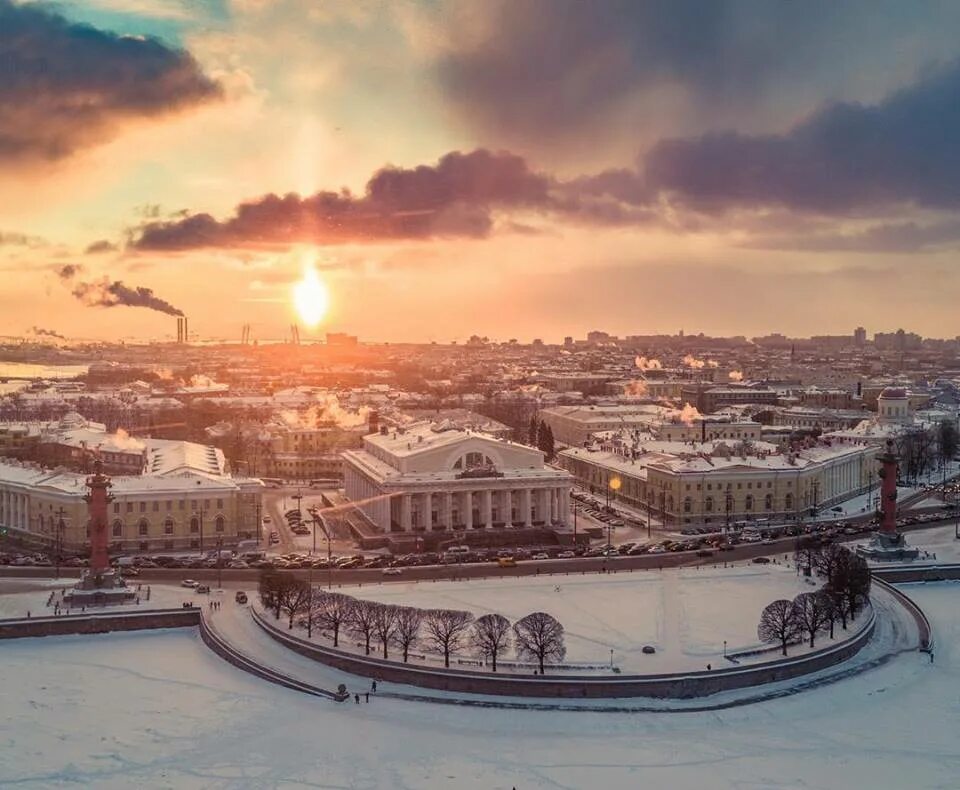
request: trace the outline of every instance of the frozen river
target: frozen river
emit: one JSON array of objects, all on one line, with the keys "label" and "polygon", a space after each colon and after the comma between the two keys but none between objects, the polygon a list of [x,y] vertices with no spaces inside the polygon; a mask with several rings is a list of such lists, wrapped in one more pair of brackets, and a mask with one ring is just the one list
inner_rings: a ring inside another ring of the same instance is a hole
[{"label": "frozen river", "polygon": [[87,786],[101,788],[485,788],[737,788],[953,788],[960,771],[960,585],[937,584],[909,588],[933,620],[938,642],[935,665],[918,653],[903,654],[881,667],[841,682],[782,699],[710,713],[569,713],[479,709],[382,699],[359,705],[330,703],[266,684],[223,663],[190,631],[16,640],[2,643],[0,686],[0,785],[32,788]]}]

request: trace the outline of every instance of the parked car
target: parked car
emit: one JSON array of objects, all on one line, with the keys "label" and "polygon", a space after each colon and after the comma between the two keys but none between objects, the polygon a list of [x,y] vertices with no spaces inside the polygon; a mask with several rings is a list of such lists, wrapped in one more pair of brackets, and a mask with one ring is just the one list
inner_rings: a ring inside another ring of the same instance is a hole
[{"label": "parked car", "polygon": [[568,550],[562,551],[557,555],[558,558],[565,559],[575,558],[577,556],[573,551]]},{"label": "parked car", "polygon": [[757,564],[769,564],[771,561],[769,557],[761,556],[752,558],[752,563]]},{"label": "parked car", "polygon": [[533,555],[532,558],[534,560],[549,560],[549,555],[543,552],[540,552]]},{"label": "parked car", "polygon": [[181,581],[181,586],[187,588],[196,588],[199,584],[196,580],[190,579],[185,579]]},{"label": "parked car", "polygon": [[402,574],[402,571],[400,567],[387,567],[382,570],[382,575],[387,576],[398,576]]}]

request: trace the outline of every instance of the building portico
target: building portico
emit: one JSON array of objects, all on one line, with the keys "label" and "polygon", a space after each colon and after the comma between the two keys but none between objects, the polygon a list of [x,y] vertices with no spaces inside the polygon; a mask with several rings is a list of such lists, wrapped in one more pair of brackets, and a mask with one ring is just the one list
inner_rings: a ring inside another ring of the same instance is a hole
[{"label": "building portico", "polygon": [[422,422],[396,431],[365,436],[363,450],[344,452],[346,495],[361,508],[370,521],[390,533],[485,530],[538,527],[563,528],[568,522],[571,474],[545,464],[541,451],[467,431]]}]

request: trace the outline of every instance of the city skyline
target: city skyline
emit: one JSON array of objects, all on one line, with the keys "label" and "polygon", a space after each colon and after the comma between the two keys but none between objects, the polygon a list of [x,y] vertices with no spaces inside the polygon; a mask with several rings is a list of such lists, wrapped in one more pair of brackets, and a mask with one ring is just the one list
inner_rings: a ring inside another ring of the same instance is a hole
[{"label": "city skyline", "polygon": [[614,334],[674,332],[683,325],[714,335],[845,333],[850,326],[907,327],[925,336],[954,337],[950,321],[960,288],[950,275],[960,235],[952,138],[959,129],[960,67],[954,36],[960,9],[938,3],[792,6],[741,2],[711,4],[707,13],[695,3],[610,3],[596,10],[574,3],[313,4],[286,0],[93,0],[52,4],[1,1],[0,52],[13,66],[0,98],[11,110],[0,123],[0,268],[5,273],[0,334],[17,335],[40,323],[75,337],[173,338],[171,311],[185,312],[199,337],[236,337],[247,323],[256,337],[280,337],[298,319],[291,292],[306,268],[314,267],[330,293],[330,311],[309,338],[334,330],[391,342],[445,341],[472,335],[557,338],[601,327]]}]

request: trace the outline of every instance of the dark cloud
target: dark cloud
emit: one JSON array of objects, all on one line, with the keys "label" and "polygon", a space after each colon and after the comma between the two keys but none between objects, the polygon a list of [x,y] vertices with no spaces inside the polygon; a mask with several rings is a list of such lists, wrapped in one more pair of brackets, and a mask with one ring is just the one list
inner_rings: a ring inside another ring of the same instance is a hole
[{"label": "dark cloud", "polygon": [[308,197],[270,194],[238,206],[234,216],[221,222],[204,212],[169,221],[152,221],[141,225],[132,246],[145,250],[177,250],[208,246],[237,246],[301,242],[336,243],[452,237],[482,237],[491,233],[494,211],[507,208],[545,210],[552,206],[550,178],[532,171],[522,158],[506,152],[492,152],[481,149],[469,153],[451,152],[434,165],[409,168],[384,167],[371,177],[362,196],[345,191],[317,193]]},{"label": "dark cloud", "polygon": [[84,268],[82,264],[66,264],[57,268],[57,273],[60,278],[64,280],[68,280],[81,273]]},{"label": "dark cloud", "polygon": [[[811,97],[834,95],[841,85],[890,84],[903,60],[912,65],[956,49],[947,30],[956,29],[957,10],[935,0],[905,4],[896,0],[809,0],[802,2],[755,0],[493,0],[469,5],[469,15],[450,13],[441,5],[434,21],[449,41],[435,64],[436,77],[448,102],[468,122],[499,141],[547,146],[564,137],[587,147],[618,133],[624,123],[676,134],[670,112],[708,122],[720,115],[733,119],[756,108],[762,117],[766,102],[795,114],[808,108]],[[921,54],[911,37],[925,42]],[[585,129],[595,134],[588,142],[582,139]]]},{"label": "dark cloud", "polygon": [[220,86],[204,75],[195,59],[185,51],[174,49],[156,39],[125,36],[70,22],[42,3],[20,4],[9,0],[0,0],[0,161],[11,163],[62,159],[79,149],[110,139],[117,124],[127,119],[153,117],[220,97]]},{"label": "dark cloud", "polygon": [[877,223],[861,230],[820,233],[792,233],[761,235],[748,241],[740,246],[755,249],[782,249],[821,252],[908,253],[934,252],[960,247],[960,219],[953,218],[923,223],[914,221]]},{"label": "dark cloud", "polygon": [[85,250],[85,254],[98,254],[116,251],[118,249],[115,244],[107,240],[97,240],[88,245]]},{"label": "dark cloud", "polygon": [[40,237],[14,232],[4,232],[0,231],[0,246],[15,246],[38,247],[47,245],[46,240]]},{"label": "dark cloud", "polygon": [[121,281],[111,281],[106,276],[102,280],[93,282],[79,282],[72,288],[72,294],[86,306],[107,307],[125,306],[142,307],[172,315],[181,316],[183,312],[166,301],[156,296],[152,289],[140,286],[128,286]]},{"label": "dark cloud", "polygon": [[871,106],[841,102],[824,108],[782,135],[746,135],[733,132],[707,134],[697,138],[665,140],[653,147],[644,158],[647,184],[653,190],[667,192],[688,203],[707,209],[737,206],[780,205],[799,210],[853,212],[906,203],[927,207],[954,208],[960,204],[960,149],[955,142],[960,136],[960,62],[929,72],[914,84]]}]

